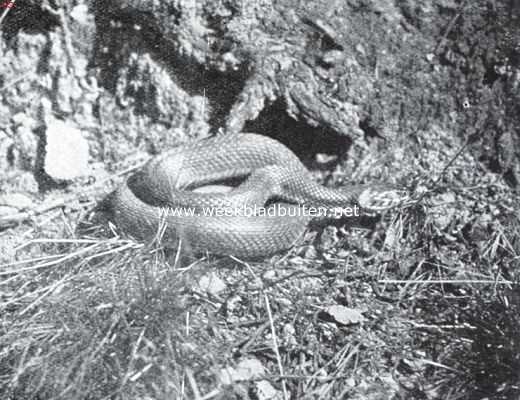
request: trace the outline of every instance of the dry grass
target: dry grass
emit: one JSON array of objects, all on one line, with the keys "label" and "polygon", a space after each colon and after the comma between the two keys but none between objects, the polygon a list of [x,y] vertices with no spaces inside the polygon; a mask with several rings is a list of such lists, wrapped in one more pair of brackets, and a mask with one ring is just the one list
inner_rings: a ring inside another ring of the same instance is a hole
[{"label": "dry grass", "polygon": [[[518,391],[518,318],[519,296],[515,266],[518,259],[518,235],[511,218],[494,220],[491,234],[477,237],[479,225],[466,232],[462,229],[455,240],[448,230],[440,228],[429,194],[417,205],[388,216],[369,229],[325,229],[319,237],[310,233],[305,242],[288,253],[263,262],[249,263],[233,258],[195,258],[120,238],[41,239],[39,231],[18,250],[39,256],[0,266],[2,332],[0,342],[0,382],[6,398],[191,398],[195,399],[255,397],[257,381],[268,380],[282,398],[379,398],[387,395],[399,398],[507,398]],[[265,369],[258,378],[222,385],[222,369],[251,358],[260,360]],[[323,309],[336,303],[361,311],[367,320],[359,325],[345,326],[324,318]],[[213,272],[226,283],[222,292],[212,293],[198,283]],[[469,193],[479,198],[479,188]]]},{"label": "dry grass", "polygon": [[[386,171],[399,182],[412,181],[417,203],[379,218],[363,220],[363,227],[330,227],[308,234],[299,247],[263,262],[250,263],[230,257],[193,257],[188,254],[113,236],[77,237],[75,227],[82,214],[40,216],[47,223],[26,231],[26,241],[16,249],[20,261],[0,266],[1,314],[0,355],[0,384],[4,398],[21,399],[175,398],[198,399],[258,398],[259,382],[268,382],[281,399],[394,398],[511,398],[518,393],[518,275],[519,243],[514,193],[506,186],[477,169],[461,178],[457,169],[473,162],[460,147],[451,146],[449,151],[433,151],[434,142],[451,141],[438,129],[435,140],[424,130],[431,144],[430,160],[414,170],[419,155],[403,135],[383,157],[367,155],[368,169],[356,169],[354,180],[367,182]],[[223,378],[223,370],[253,358],[264,366],[248,379],[231,383]],[[329,318],[324,311],[330,305],[341,305],[360,311],[366,319],[361,324],[343,325]],[[348,164],[334,172],[330,184],[345,181],[350,173]],[[217,275],[223,282],[223,289],[214,291],[202,282]],[[430,177],[426,171],[436,164],[440,175]],[[406,159],[398,159],[400,146]]]}]

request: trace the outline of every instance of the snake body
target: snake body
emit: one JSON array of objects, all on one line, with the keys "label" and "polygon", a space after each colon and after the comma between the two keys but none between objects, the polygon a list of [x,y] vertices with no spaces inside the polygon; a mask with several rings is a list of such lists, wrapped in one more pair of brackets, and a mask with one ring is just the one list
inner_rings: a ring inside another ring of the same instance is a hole
[{"label": "snake body", "polygon": [[[132,176],[105,200],[105,205],[109,206],[113,221],[123,230],[140,239],[160,238],[162,243],[171,246],[177,245],[179,239],[193,251],[233,255],[245,258],[264,257],[291,247],[304,232],[313,217],[301,212],[301,206],[325,207],[329,209],[358,205],[364,210],[379,211],[394,205],[399,198],[396,191],[385,185],[378,187],[358,185],[339,189],[329,188],[316,183],[309,172],[294,153],[278,141],[258,134],[242,133],[210,138],[177,147],[152,159],[143,169]],[[261,207],[266,206],[264,213],[258,213],[253,216],[236,213],[229,215],[204,215],[203,210],[226,208],[231,211],[256,206]],[[198,193],[196,189],[213,183],[226,182],[230,180],[242,182],[228,193]],[[194,214],[185,213],[177,214],[186,209],[194,210]]]}]

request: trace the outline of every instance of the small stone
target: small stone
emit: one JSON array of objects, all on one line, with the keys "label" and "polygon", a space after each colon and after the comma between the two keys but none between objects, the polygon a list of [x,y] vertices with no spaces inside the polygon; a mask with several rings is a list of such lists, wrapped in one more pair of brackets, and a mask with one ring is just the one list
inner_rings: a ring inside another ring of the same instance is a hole
[{"label": "small stone", "polygon": [[226,308],[231,314],[234,310],[238,309],[242,300],[240,296],[236,295],[229,298],[226,303]]},{"label": "small stone", "polygon": [[350,377],[351,378],[347,378],[345,382],[345,385],[352,388],[356,386],[356,382],[354,378]]},{"label": "small stone", "polygon": [[210,274],[205,275],[201,277],[198,283],[199,288],[203,291],[213,295],[217,295],[221,292],[227,288],[226,283],[222,279],[217,276],[215,272],[211,272]]},{"label": "small stone", "polygon": [[88,7],[86,4],[80,4],[74,7],[73,7],[69,15],[74,21],[79,23],[85,25],[89,22],[89,18]]},{"label": "small stone", "polygon": [[283,328],[283,334],[282,338],[284,346],[297,346],[298,343],[295,336],[296,335],[296,331],[292,323],[286,323]]},{"label": "small stone", "polygon": [[248,288],[251,290],[256,290],[263,289],[264,287],[264,282],[259,277],[255,277],[249,281]]},{"label": "small stone", "polygon": [[270,281],[274,281],[276,279],[277,275],[276,271],[274,270],[267,270],[263,275],[263,279]]},{"label": "small stone", "polygon": [[423,371],[426,367],[425,363],[420,359],[402,359],[401,361],[403,365],[404,365],[412,371],[414,372],[418,372]]},{"label": "small stone", "polygon": [[235,368],[231,367],[227,367],[221,370],[219,376],[219,380],[221,384],[225,385],[229,385],[235,382],[240,381],[244,381],[261,377],[265,373],[265,369],[262,364],[258,359],[252,358],[250,359],[245,359],[239,362],[239,363]]},{"label": "small stone", "polygon": [[25,113],[23,112],[19,112],[12,116],[12,122],[17,126],[22,125],[26,126],[30,128],[34,128],[36,125],[36,121]]},{"label": "small stone", "polygon": [[334,321],[343,325],[351,325],[360,323],[366,320],[360,311],[343,306],[339,305],[335,305],[329,307],[325,309],[325,313],[332,317]]},{"label": "small stone", "polygon": [[293,302],[287,298],[281,297],[277,299],[278,304],[283,307],[289,308],[289,307],[293,306]]},{"label": "small stone", "polygon": [[222,59],[227,65],[231,65],[233,68],[237,68],[239,66],[240,62],[233,53],[229,52],[227,52],[222,55]]},{"label": "small stone", "polygon": [[305,249],[304,259],[315,259],[318,257],[318,253],[315,247],[311,246]]},{"label": "small stone", "polygon": [[239,362],[236,369],[242,373],[245,377],[246,375],[248,380],[249,379],[257,378],[264,374],[265,374],[265,368],[259,360],[255,358],[251,358],[249,359],[245,359]]},{"label": "small stone", "polygon": [[274,388],[269,381],[265,380],[260,381],[256,382],[256,393],[258,400],[282,400],[283,398],[282,393]]},{"label": "small stone", "polygon": [[365,50],[362,44],[358,43],[355,47],[355,50],[361,54],[364,55],[366,54]]},{"label": "small stone", "polygon": [[344,60],[345,56],[344,52],[339,50],[330,50],[325,53],[322,57],[322,61],[327,64],[332,65],[338,64]]},{"label": "small stone", "polygon": [[324,153],[317,153],[315,157],[317,163],[322,164],[327,164],[335,161],[339,158],[338,157],[337,155],[331,155]]},{"label": "small stone", "polygon": [[234,368],[230,367],[227,367],[220,370],[219,377],[218,379],[221,385],[230,385],[234,382],[234,378],[236,374],[236,372]]}]

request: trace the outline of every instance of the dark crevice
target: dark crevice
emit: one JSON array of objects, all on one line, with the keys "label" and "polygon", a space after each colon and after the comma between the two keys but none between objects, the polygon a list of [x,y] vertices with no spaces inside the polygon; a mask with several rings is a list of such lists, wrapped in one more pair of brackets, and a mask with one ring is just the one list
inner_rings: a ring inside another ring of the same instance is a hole
[{"label": "dark crevice", "polygon": [[324,153],[329,155],[338,156],[338,162],[340,157],[347,153],[352,143],[351,138],[340,135],[330,129],[319,127],[313,127],[302,121],[296,120],[287,115],[285,102],[282,100],[278,100],[271,105],[265,108],[260,114],[256,120],[247,122],[244,131],[260,133],[280,141],[293,151],[308,167],[313,165],[317,153]]},{"label": "dark crevice", "polygon": [[359,127],[364,133],[366,138],[383,138],[375,127],[372,126],[372,122],[370,118],[369,117],[359,121]]},{"label": "dark crevice", "polygon": [[496,80],[500,78],[500,75],[496,73],[495,67],[495,63],[487,67],[483,76],[483,84],[492,87]]}]

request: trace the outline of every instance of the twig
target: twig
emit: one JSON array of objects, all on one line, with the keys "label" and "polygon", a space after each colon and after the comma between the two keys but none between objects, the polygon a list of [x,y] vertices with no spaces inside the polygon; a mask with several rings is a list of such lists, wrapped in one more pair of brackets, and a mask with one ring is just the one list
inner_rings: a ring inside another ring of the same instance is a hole
[{"label": "twig", "polygon": [[[267,295],[264,291],[264,296],[270,324],[271,328],[271,332],[273,343],[273,349],[276,355],[278,366],[280,376],[284,375],[283,367],[280,354],[279,352],[277,338],[270,306],[269,300]],[[289,400],[289,397],[286,386],[286,383],[284,379],[282,379],[282,387],[285,400]]]},{"label": "twig", "polygon": [[99,196],[100,198],[107,193],[100,186],[104,183],[141,168],[146,164],[147,160],[116,173],[96,183],[96,185],[81,192],[72,194],[39,206],[32,209],[0,217],[0,230],[6,229],[13,226],[31,219],[39,215],[44,214],[55,209],[65,207],[76,210],[81,208],[81,206],[74,206],[73,203],[81,197],[88,195],[96,196],[99,191],[103,194]]},{"label": "twig", "polygon": [[42,214],[57,208],[63,207],[71,202],[75,198],[72,196],[68,196],[40,206],[28,211],[22,212],[0,217],[0,229],[4,229],[30,219],[37,215]]},{"label": "twig", "polygon": [[[4,270],[0,270],[0,276],[5,276],[13,274],[18,274],[30,271],[38,270],[43,268],[47,268],[55,266],[76,258],[80,258],[83,263],[105,255],[124,251],[128,249],[137,249],[142,248],[142,245],[129,241],[123,241],[117,238],[114,240],[103,240],[88,246],[72,253],[68,253],[60,254],[60,257],[53,257],[49,261],[30,266],[17,269],[13,268]],[[97,249],[102,246],[106,246],[108,244],[115,244],[120,246],[113,248],[101,252],[89,255],[94,249]],[[5,266],[16,265],[14,264],[5,264]]]},{"label": "twig", "polygon": [[344,48],[340,43],[340,38],[338,34],[337,35],[337,30],[325,21],[323,19],[303,16],[302,20],[304,23],[310,26],[333,42],[338,48]]},{"label": "twig", "polygon": [[465,284],[463,283],[472,284],[498,284],[513,285],[515,282],[504,280],[499,281],[491,280],[451,280],[446,280],[379,280],[378,283],[399,284],[410,284],[414,283],[427,284]]},{"label": "twig", "polygon": [[10,0],[8,4],[6,5],[4,10],[1,16],[0,17],[0,26],[7,15],[11,8],[13,8],[15,5],[16,0]]},{"label": "twig", "polygon": [[463,371],[448,366],[431,360],[425,359],[421,359],[417,360],[424,364],[430,365],[435,367],[444,369],[461,374],[463,374]]},{"label": "twig", "polygon": [[449,23],[443,35],[437,44],[434,50],[433,54],[437,54],[438,50],[441,48],[445,41],[446,41],[447,37],[452,30],[458,18],[459,18],[467,4],[467,0],[464,0],[462,4],[460,6],[458,11]]},{"label": "twig", "polygon": [[240,343],[234,345],[233,347],[240,348],[241,353],[247,353],[249,348],[260,336],[266,328],[267,329],[270,325],[270,321],[266,321],[257,328],[253,334],[248,336],[249,337],[245,340],[241,340]]},{"label": "twig", "polygon": [[72,279],[71,275],[66,275],[61,279],[59,280],[49,287],[45,289],[43,293],[21,311],[18,315],[21,316],[31,309],[39,303],[41,302],[41,300],[52,293],[58,288],[66,282],[71,279]]},{"label": "twig", "polygon": [[35,71],[33,70],[29,70],[18,77],[8,82],[3,86],[0,88],[0,92],[1,92],[17,84],[17,83],[22,81],[29,76],[35,73]]},{"label": "twig", "polygon": [[215,389],[213,390],[202,397],[201,396],[200,400],[208,400],[220,394],[221,391],[217,389]]},{"label": "twig", "polygon": [[298,380],[315,380],[321,383],[325,383],[345,379],[352,377],[352,372],[347,374],[341,374],[333,376],[323,377],[318,377],[314,375],[282,375],[284,376],[276,375],[267,375],[266,377],[273,380],[287,379]]},{"label": "twig", "polygon": [[195,400],[199,400],[201,399],[201,395],[197,384],[192,371],[190,368],[185,368],[185,372],[188,378],[189,383],[195,398]]}]

